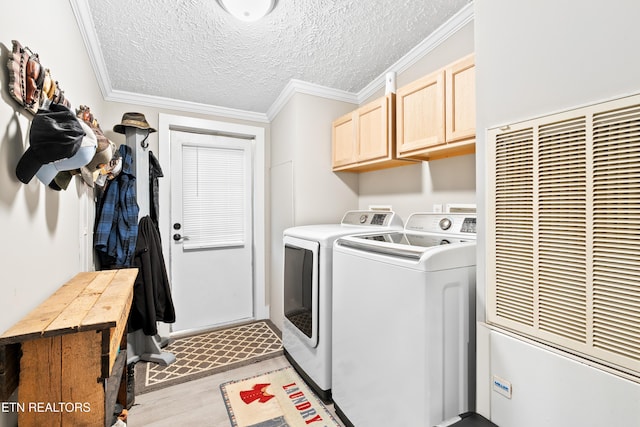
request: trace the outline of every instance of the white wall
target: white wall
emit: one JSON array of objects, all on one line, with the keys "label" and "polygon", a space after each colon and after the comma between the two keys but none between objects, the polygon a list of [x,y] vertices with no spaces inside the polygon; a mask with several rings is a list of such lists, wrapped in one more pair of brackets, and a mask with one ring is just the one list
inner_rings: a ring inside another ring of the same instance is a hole
[{"label": "white wall", "polygon": [[366,209],[371,205],[391,205],[393,209],[405,221],[411,213],[418,212],[432,211],[434,204],[443,205],[450,203],[463,203],[470,204],[475,203],[475,155],[472,154],[426,162],[421,162],[414,165],[400,167],[365,173],[360,175],[360,194],[359,203],[361,209]]},{"label": "white wall", "polygon": [[358,192],[357,181],[353,176],[331,172],[331,149],[332,121],[352,110],[354,106],[348,103],[297,93],[296,98],[297,117],[295,123],[296,127],[294,169],[294,225],[301,225],[319,223],[338,223],[346,210],[357,208],[356,197]]},{"label": "white wall", "polygon": [[[47,297],[65,281],[90,264],[82,245],[86,240],[83,229],[87,220],[85,215],[92,213],[93,203],[88,188],[75,179],[66,191],[57,192],[47,188],[35,178],[27,185],[18,181],[15,175],[16,164],[28,145],[28,137],[31,118],[8,94],[8,73],[6,65],[12,49],[12,38],[40,55],[41,64],[50,69],[53,78],[57,80],[74,107],[84,104],[89,106],[99,120],[106,105],[100,94],[69,3],[60,1],[54,8],[47,0],[33,0],[24,5],[29,11],[29,25],[8,10],[0,16],[0,35],[1,61],[0,82],[2,97],[0,104],[0,229],[3,243],[0,248],[3,278],[0,282],[0,330],[4,331]],[[89,223],[89,240],[93,224],[92,217]],[[54,22],[56,28],[65,30],[51,29]]]},{"label": "white wall", "polygon": [[295,125],[298,111],[294,97],[283,107],[272,122],[271,129],[272,146],[271,151],[270,182],[271,202],[270,215],[271,219],[270,232],[270,284],[268,297],[270,302],[270,317],[276,326],[282,330],[283,324],[283,252],[282,235],[284,230],[295,223],[294,212],[294,175],[293,170],[296,129]]},{"label": "white wall", "polygon": [[336,118],[352,110],[357,106],[351,104],[296,92],[288,101],[271,123],[271,233],[270,316],[275,325],[282,330],[283,312],[283,281],[282,276],[283,260],[282,233],[287,227],[323,223],[338,223],[345,211],[357,208],[357,174],[333,173],[331,169],[331,122]]},{"label": "white wall", "polygon": [[[14,39],[38,53],[42,64],[51,70],[52,77],[57,80],[74,107],[88,105],[97,118],[101,118],[105,105],[100,93],[69,3],[64,1],[55,2],[55,7],[49,0],[32,0],[15,7],[6,7],[0,18],[0,91],[2,99],[0,103],[0,233],[2,240],[0,247],[0,264],[3,268],[0,283],[0,332],[6,330],[55,291],[60,285],[80,271],[92,265],[92,257],[84,248],[90,247],[93,224],[93,200],[88,188],[75,179],[66,191],[58,192],[48,189],[35,178],[27,186],[18,181],[15,175],[16,164],[27,146],[31,118],[10,96],[7,64]],[[15,417],[11,414],[0,414],[0,426],[15,425]],[[28,15],[27,20],[20,18]]]},{"label": "white wall", "polygon": [[[635,48],[640,45],[640,27],[636,24],[640,12],[640,2],[629,0],[618,0],[587,4],[579,2],[559,2],[551,0],[524,0],[516,2],[505,0],[475,0],[475,33],[477,108],[477,136],[476,166],[478,201],[480,213],[478,243],[478,285],[479,305],[477,310],[480,320],[484,320],[485,268],[483,213],[485,206],[486,187],[485,174],[485,133],[487,128],[616,97],[622,95],[640,92],[640,57],[634,54]],[[489,354],[489,333],[480,327],[478,337],[478,409],[484,416],[490,416],[491,395],[489,380],[491,359],[500,355]],[[581,395],[586,392],[579,382],[563,379],[562,385],[566,394]],[[556,372],[537,372],[550,383],[558,382]],[[573,425],[570,418],[555,418],[552,425]],[[585,409],[577,404],[575,410]],[[534,354],[525,352],[528,356],[534,358]]]}]

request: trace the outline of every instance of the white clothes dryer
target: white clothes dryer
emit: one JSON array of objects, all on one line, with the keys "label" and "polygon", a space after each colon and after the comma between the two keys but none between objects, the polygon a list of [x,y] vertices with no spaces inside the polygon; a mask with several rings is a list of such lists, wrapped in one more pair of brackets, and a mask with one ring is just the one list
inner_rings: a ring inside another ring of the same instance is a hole
[{"label": "white clothes dryer", "polygon": [[394,212],[358,210],[345,213],[340,224],[324,224],[293,227],[285,230],[283,235],[284,253],[284,319],[282,335],[284,354],[295,369],[321,399],[327,402],[331,401],[331,348],[332,258],[333,244],[337,238],[351,234],[397,230],[402,230],[402,221]]},{"label": "white clothes dryer", "polygon": [[340,237],[334,244],[333,296],[332,396],[337,414],[347,426],[387,427],[392,426],[431,426],[469,410],[473,366],[475,310],[476,214],[416,213],[407,218],[404,232],[391,232]]}]

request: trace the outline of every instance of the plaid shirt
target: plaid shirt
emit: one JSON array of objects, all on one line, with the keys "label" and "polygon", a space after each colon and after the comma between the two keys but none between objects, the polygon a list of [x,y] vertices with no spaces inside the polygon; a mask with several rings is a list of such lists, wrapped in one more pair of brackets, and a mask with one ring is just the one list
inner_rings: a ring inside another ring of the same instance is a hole
[{"label": "plaid shirt", "polygon": [[98,211],[96,215],[96,227],[94,237],[94,246],[101,258],[103,268],[114,268],[130,267],[133,259],[138,231],[138,216],[139,210],[136,197],[136,179],[132,170],[132,152],[130,147],[122,144],[119,148],[123,163],[121,172],[116,178],[109,182],[102,199],[99,203]]}]

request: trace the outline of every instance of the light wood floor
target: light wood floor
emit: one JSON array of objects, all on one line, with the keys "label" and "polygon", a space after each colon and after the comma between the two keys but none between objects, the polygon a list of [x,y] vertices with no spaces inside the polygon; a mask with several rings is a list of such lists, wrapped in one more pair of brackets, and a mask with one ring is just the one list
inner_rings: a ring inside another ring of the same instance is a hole
[{"label": "light wood floor", "polygon": [[[231,426],[219,387],[223,383],[234,380],[238,380],[262,373],[285,367],[290,365],[284,356],[279,356],[271,359],[170,387],[156,391],[136,396],[134,405],[129,412],[128,427],[152,427],[199,426],[224,427]],[[334,417],[339,422],[333,410],[333,406],[329,404],[328,408]]]}]

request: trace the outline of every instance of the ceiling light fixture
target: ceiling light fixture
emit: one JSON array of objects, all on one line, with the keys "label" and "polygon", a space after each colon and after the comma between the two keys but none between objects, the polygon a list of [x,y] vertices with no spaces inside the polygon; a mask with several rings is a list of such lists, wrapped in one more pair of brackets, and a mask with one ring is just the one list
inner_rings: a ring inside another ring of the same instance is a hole
[{"label": "ceiling light fixture", "polygon": [[240,20],[249,22],[256,21],[268,14],[275,6],[278,0],[217,0],[221,7],[233,16]]}]

